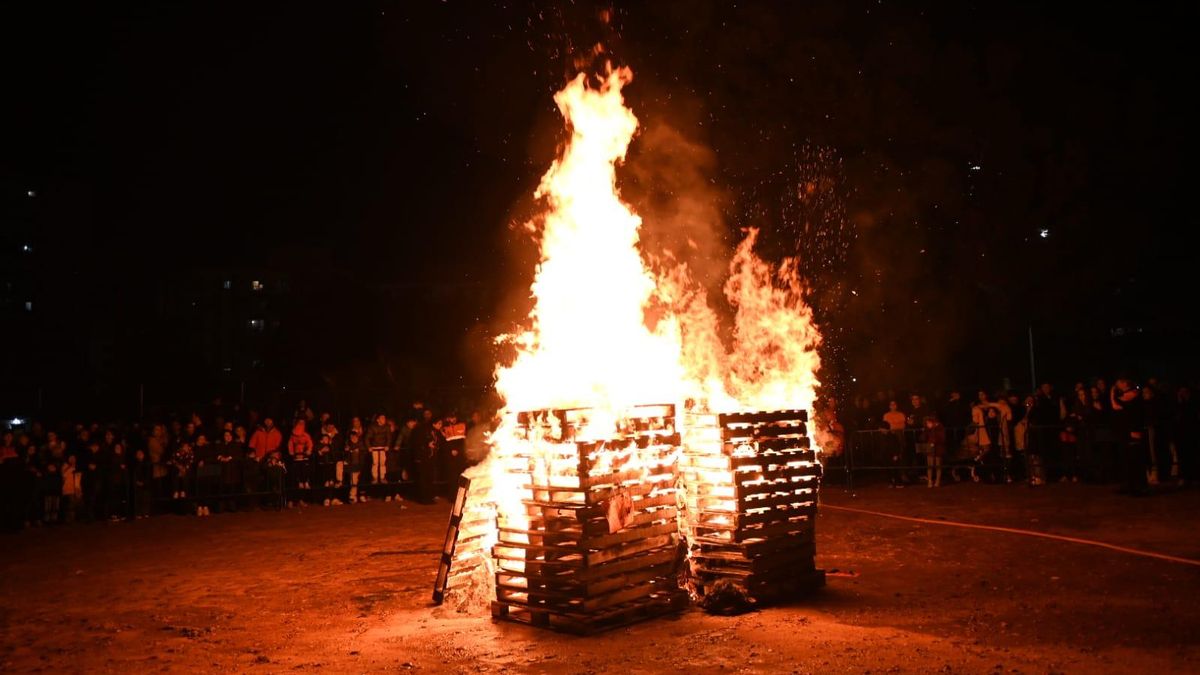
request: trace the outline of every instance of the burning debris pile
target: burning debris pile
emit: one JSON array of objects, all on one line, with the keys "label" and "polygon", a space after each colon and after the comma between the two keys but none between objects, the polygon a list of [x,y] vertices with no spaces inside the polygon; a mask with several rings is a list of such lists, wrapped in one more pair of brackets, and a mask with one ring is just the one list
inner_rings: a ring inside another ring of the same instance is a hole
[{"label": "burning debris pile", "polygon": [[533,307],[522,330],[499,338],[515,350],[513,362],[496,368],[496,390],[505,402],[487,460],[466,474],[447,538],[435,599],[444,591],[468,596],[485,569],[494,616],[583,632],[618,625],[679,606],[682,586],[709,603],[726,589],[752,600],[766,600],[819,584],[824,578],[814,570],[812,540],[819,462],[807,427],[817,385],[819,332],[806,305],[795,259],[773,266],[755,256],[753,229],[733,254],[724,291],[734,314],[730,341],[722,340],[719,317],[682,263],[651,271],[639,247],[641,219],[619,198],[615,168],[622,160],[639,124],[620,93],[633,76],[628,69],[610,69],[595,85],[582,73],[555,96],[571,135],[535,193],[547,203],[545,215],[526,226],[540,243],[541,254],[531,291]]}]

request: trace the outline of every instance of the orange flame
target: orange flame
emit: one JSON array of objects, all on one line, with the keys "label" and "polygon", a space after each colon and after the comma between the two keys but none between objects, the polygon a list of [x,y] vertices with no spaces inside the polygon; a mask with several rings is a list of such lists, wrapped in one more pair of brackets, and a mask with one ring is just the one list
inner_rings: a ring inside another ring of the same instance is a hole
[{"label": "orange flame", "polygon": [[[633,77],[629,68],[611,69],[594,83],[581,73],[554,97],[571,134],[560,155],[543,177],[536,193],[548,206],[540,225],[540,259],[531,289],[534,305],[524,329],[497,339],[515,346],[515,360],[496,369],[496,388],[505,403],[500,426],[491,436],[493,452],[475,474],[488,476],[499,522],[509,532],[529,529],[525,501],[532,499],[527,480],[547,486],[585,480],[602,472],[635,469],[652,476],[662,465],[641,459],[634,444],[599,444],[580,462],[581,445],[555,438],[550,431],[535,439],[518,424],[518,412],[575,408],[591,409],[574,438],[611,439],[626,410],[638,404],[676,404],[678,428],[689,438],[683,402],[699,412],[811,408],[816,396],[820,335],[807,306],[795,259],[774,267],[754,255],[757,230],[751,230],[732,256],[724,292],[735,313],[731,347],[721,341],[718,315],[682,263],[651,270],[639,248],[641,219],[619,196],[615,168],[622,162],[639,123],[620,93]],[[697,427],[691,437],[707,452],[721,453],[720,434]],[[728,490],[715,489],[704,496],[714,510],[733,511]],[[524,563],[507,557],[500,567],[517,571]],[[732,476],[726,469],[711,484],[731,484]],[[585,463],[592,467],[585,475],[569,473]]]},{"label": "orange flame", "polygon": [[546,198],[549,208],[541,228],[541,257],[532,287],[535,304],[527,331],[504,337],[518,347],[515,362],[496,371],[496,387],[511,411],[585,407],[616,411],[640,403],[674,402],[682,398],[683,375],[678,326],[670,317],[648,328],[644,312],[656,289],[656,279],[648,269],[638,249],[640,218],[620,199],[616,186],[615,165],[623,160],[638,123],[633,113],[625,106],[620,89],[633,78],[629,68],[610,71],[598,88],[591,88],[582,73],[554,97],[572,133],[561,157],[555,161],[543,178],[535,196]]},{"label": "orange flame", "polygon": [[[620,92],[633,78],[628,67],[612,70],[595,86],[581,73],[554,97],[572,135],[542,180],[535,196],[546,199],[548,210],[541,225],[541,256],[531,290],[535,304],[526,330],[499,338],[517,347],[516,360],[496,370],[496,387],[510,411],[587,407],[608,411],[615,421],[623,410],[635,404],[693,401],[708,410],[811,408],[816,398],[820,335],[805,299],[796,259],[787,259],[776,268],[757,257],[753,250],[758,230],[750,229],[731,259],[725,293],[735,312],[732,348],[726,349],[719,336],[719,320],[683,264],[652,272],[638,247],[641,220],[620,197],[616,182],[616,166],[623,161],[638,124]],[[671,309],[650,325],[646,312],[655,301]]]}]

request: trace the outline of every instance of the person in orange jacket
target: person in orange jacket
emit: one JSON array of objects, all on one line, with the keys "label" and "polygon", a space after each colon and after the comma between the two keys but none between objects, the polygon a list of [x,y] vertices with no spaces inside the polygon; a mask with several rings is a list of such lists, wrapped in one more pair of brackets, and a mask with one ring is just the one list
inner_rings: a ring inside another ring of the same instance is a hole
[{"label": "person in orange jacket", "polygon": [[250,446],[255,457],[260,460],[279,450],[282,443],[282,436],[279,430],[275,428],[273,420],[269,417],[264,419],[264,424],[255,431],[250,440]]}]

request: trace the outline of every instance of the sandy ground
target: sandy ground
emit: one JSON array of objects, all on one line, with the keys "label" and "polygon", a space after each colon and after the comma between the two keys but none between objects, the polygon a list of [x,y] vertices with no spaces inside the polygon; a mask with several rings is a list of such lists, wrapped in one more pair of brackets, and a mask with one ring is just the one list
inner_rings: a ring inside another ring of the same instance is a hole
[{"label": "sandy ground", "polygon": [[[805,601],[735,617],[716,617],[694,610],[585,639],[430,607],[430,594],[448,507],[376,502],[362,505],[195,517],[167,516],[132,523],[79,525],[0,536],[0,672],[300,671],[603,672],[1176,672],[1200,669],[1200,568],[1078,545],[823,510],[818,527],[818,565],[853,575],[830,577],[827,589]],[[1114,496],[1108,488],[1065,485],[1039,488],[963,485],[936,490],[869,488],[853,493],[827,488],[824,502],[904,514],[1030,528],[1200,558],[1200,492],[1180,492],[1136,500]]]}]

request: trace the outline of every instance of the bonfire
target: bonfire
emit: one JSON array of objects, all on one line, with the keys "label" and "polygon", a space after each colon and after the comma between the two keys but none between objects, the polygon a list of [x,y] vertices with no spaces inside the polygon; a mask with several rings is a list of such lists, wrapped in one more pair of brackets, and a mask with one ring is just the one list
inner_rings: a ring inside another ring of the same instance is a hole
[{"label": "bonfire", "polygon": [[772,266],[754,254],[757,231],[751,228],[731,256],[724,291],[732,312],[731,342],[722,342],[719,317],[683,263],[649,265],[640,244],[641,219],[620,195],[616,173],[639,126],[621,93],[633,78],[629,68],[608,68],[600,78],[580,74],[554,96],[570,134],[536,192],[546,211],[527,226],[540,241],[540,257],[531,289],[532,309],[523,327],[498,338],[515,350],[515,359],[496,368],[495,387],[504,404],[487,459],[464,475],[435,592],[486,593],[495,616],[587,632],[677,608],[690,597],[723,609],[754,602],[820,583],[812,562],[812,532],[819,464],[808,426],[818,384],[820,334],[809,310],[795,259]]}]

